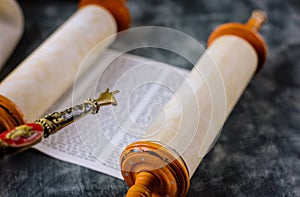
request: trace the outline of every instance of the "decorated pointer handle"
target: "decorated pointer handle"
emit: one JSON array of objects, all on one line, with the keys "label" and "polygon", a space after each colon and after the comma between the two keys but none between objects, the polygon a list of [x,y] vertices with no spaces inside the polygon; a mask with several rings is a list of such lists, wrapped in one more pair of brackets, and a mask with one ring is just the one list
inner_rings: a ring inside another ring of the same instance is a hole
[{"label": "decorated pointer handle", "polygon": [[0,134],[0,157],[1,159],[9,155],[17,153],[22,151],[36,144],[41,141],[42,137],[47,137],[52,134],[56,133],[59,130],[82,117],[88,114],[97,114],[101,106],[110,105],[117,105],[116,99],[113,95],[119,92],[118,90],[110,92],[108,88],[105,92],[101,93],[97,99],[88,99],[83,103],[67,109],[63,111],[59,112],[55,112],[48,115],[43,118],[37,120],[33,123],[25,124],[6,131]]}]

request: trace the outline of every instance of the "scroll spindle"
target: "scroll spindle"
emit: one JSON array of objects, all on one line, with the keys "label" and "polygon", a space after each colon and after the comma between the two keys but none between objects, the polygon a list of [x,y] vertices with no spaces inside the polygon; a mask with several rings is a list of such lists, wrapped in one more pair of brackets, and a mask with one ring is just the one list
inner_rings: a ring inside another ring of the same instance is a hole
[{"label": "scroll spindle", "polygon": [[[190,179],[209,150],[218,136],[219,131],[253,76],[263,65],[266,58],[267,50],[264,41],[257,31],[266,20],[266,15],[261,11],[255,11],[246,24],[234,23],[225,24],[217,28],[210,36],[207,50],[198,61],[182,86],[177,90],[176,94],[169,102],[164,110],[163,115],[157,115],[158,119],[151,125],[145,135],[145,140],[139,141],[127,146],[121,156],[121,170],[126,183],[133,188],[128,191],[128,196],[146,196],[152,193],[152,196],[166,196],[173,197],[184,196],[187,194]],[[156,177],[159,182],[160,187],[154,187],[148,183],[153,181],[153,177]],[[216,82],[216,76],[220,76],[222,83],[219,87]],[[176,98],[182,98],[186,99],[179,105]],[[209,89],[207,85],[207,81],[213,84]],[[188,91],[186,87],[192,87],[191,89],[196,91]],[[137,181],[140,173],[143,178]],[[204,73],[206,77],[202,77],[200,73]],[[140,190],[145,189],[145,195]],[[164,117],[163,121],[158,118]],[[211,122],[207,121],[212,117]],[[213,103],[217,106],[215,109]],[[145,174],[147,172],[152,175]],[[161,125],[162,122],[166,124]]]}]

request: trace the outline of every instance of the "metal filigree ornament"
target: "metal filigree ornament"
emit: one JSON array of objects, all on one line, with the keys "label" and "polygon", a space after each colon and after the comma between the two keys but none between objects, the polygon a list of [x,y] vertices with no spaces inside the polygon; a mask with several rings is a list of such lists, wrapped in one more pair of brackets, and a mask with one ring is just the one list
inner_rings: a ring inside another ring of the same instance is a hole
[{"label": "metal filigree ornament", "polygon": [[6,131],[0,134],[0,159],[6,156],[14,153],[19,152],[41,141],[42,137],[47,137],[50,135],[55,133],[64,127],[83,117],[88,114],[94,114],[98,113],[101,106],[112,105],[116,106],[117,102],[114,95],[119,92],[118,90],[110,92],[108,88],[106,91],[102,92],[97,99],[88,99],[83,103],[67,109],[63,111],[59,112],[55,112],[35,121],[35,123],[28,124],[22,125],[12,129]]}]

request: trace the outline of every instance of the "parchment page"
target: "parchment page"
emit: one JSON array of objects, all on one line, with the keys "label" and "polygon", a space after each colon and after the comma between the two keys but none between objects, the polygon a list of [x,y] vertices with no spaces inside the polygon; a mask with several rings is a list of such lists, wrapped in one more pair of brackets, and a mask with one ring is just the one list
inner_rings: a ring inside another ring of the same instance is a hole
[{"label": "parchment page", "polygon": [[[116,59],[105,71],[101,76],[97,76],[97,72],[92,69],[90,69],[79,78],[80,84],[75,95],[73,86],[44,114],[66,109],[74,104],[81,104],[86,98],[85,91],[93,86],[97,82],[97,91],[99,93],[107,88],[121,90],[119,94],[115,95],[118,102],[118,106],[109,106],[100,108],[100,112],[95,115],[89,115],[74,123],[55,134],[44,140],[34,148],[48,155],[57,159],[75,164],[122,179],[119,167],[119,157],[124,148],[131,143],[140,139],[154,120],[156,115],[160,112],[173,95],[176,90],[187,75],[189,71],[135,55],[125,54]],[[108,58],[117,52],[111,50],[106,50],[103,56]],[[104,62],[100,61],[99,66]]]}]

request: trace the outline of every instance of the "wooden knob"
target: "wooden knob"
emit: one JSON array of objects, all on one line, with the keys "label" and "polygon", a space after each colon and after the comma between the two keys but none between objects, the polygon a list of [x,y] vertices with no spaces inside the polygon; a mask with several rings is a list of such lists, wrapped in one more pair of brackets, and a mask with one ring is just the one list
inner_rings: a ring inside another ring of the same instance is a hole
[{"label": "wooden knob", "polygon": [[24,116],[20,109],[11,101],[7,98],[1,95],[0,96],[0,115],[1,113],[0,120],[0,133],[20,125],[25,124],[24,117]]},{"label": "wooden knob", "polygon": [[244,39],[250,43],[253,47],[257,53],[258,59],[257,72],[262,68],[266,60],[267,54],[267,47],[263,39],[258,32],[259,29],[266,20],[267,19],[266,14],[262,11],[257,10],[252,13],[252,15],[246,24],[234,23],[228,23],[220,26],[215,29],[211,34],[208,40],[208,46],[216,39],[220,37],[221,36],[228,35],[232,35],[240,37]]},{"label": "wooden knob", "polygon": [[117,23],[118,27],[118,31],[122,31],[128,29],[130,25],[130,15],[127,7],[126,6],[126,1],[124,0],[81,0],[79,4],[79,7],[83,7],[89,5],[97,5],[106,8],[114,17]]},{"label": "wooden knob", "polygon": [[251,16],[247,22],[246,24],[247,28],[251,29],[255,31],[259,31],[259,30],[263,24],[267,21],[267,17],[265,12],[258,10],[254,10],[256,11],[253,11]]},{"label": "wooden knob", "polygon": [[159,187],[159,183],[157,179],[152,173],[148,172],[141,172],[137,174],[136,178],[135,183],[128,191],[126,196],[129,197],[152,197],[152,193],[154,192],[155,188]]},{"label": "wooden knob", "polygon": [[121,169],[125,182],[131,187],[127,193],[127,197],[148,197],[152,196],[156,197],[163,196],[176,197],[180,196],[181,197],[186,195],[188,191],[190,183],[188,170],[184,162],[178,154],[166,146],[155,142],[142,141],[140,142],[136,142],[128,146],[123,152],[121,156]]}]

